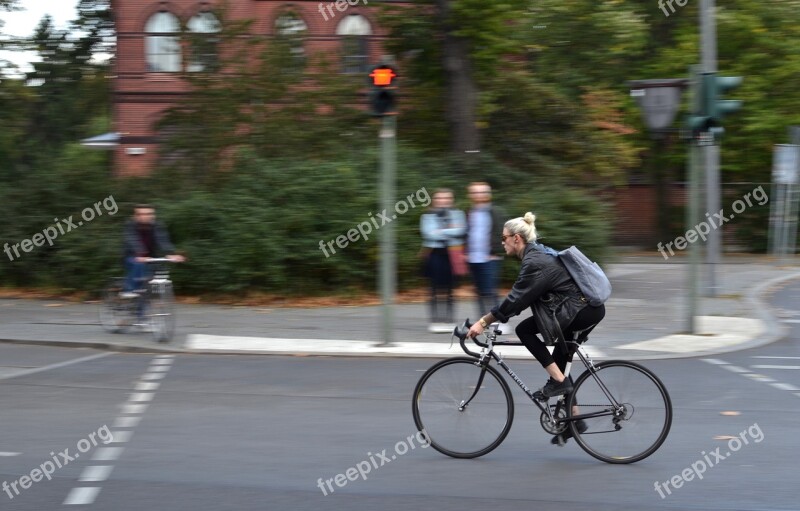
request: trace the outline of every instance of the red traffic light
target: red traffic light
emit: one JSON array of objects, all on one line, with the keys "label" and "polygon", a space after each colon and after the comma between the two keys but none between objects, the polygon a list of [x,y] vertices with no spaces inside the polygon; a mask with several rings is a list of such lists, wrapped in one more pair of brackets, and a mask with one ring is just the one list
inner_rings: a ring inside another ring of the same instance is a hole
[{"label": "red traffic light", "polygon": [[386,67],[378,67],[380,68],[375,68],[369,76],[373,79],[373,85],[378,86],[391,86],[393,78],[397,76],[392,68]]}]

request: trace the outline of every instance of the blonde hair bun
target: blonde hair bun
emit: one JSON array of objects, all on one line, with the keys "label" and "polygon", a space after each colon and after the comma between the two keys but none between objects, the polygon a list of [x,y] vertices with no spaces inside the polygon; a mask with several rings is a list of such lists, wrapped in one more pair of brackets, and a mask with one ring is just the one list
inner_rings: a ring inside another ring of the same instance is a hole
[{"label": "blonde hair bun", "polygon": [[526,212],[523,218],[523,220],[528,224],[533,225],[535,221],[536,217],[535,215],[530,212]]}]

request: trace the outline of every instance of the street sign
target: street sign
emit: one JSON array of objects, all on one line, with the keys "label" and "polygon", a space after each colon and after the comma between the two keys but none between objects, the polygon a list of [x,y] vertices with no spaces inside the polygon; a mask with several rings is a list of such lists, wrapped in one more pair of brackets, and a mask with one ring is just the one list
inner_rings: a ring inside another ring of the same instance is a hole
[{"label": "street sign", "polygon": [[772,174],[773,182],[777,184],[798,184],[798,167],[800,164],[800,146],[791,144],[777,144],[774,151],[773,166]]}]

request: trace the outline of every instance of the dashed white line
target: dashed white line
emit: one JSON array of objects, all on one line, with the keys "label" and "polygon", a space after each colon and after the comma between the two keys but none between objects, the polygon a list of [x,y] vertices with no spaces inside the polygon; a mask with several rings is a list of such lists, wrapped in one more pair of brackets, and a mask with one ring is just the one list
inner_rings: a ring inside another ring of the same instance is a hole
[{"label": "dashed white line", "polygon": [[22,453],[16,452],[0,452],[0,457],[12,457],[20,455]]},{"label": "dashed white line", "polygon": [[800,359],[800,357],[794,356],[754,356],[751,358],[770,359],[779,359],[796,360]]},{"label": "dashed white line", "polygon": [[747,369],[738,366],[727,364],[729,365],[725,365],[719,366],[727,370],[738,373],[747,373],[751,372]]},{"label": "dashed white line", "polygon": [[780,383],[771,383],[770,385],[781,390],[792,391],[800,391],[800,388],[790,384]]},{"label": "dashed white line", "polygon": [[96,450],[92,458],[93,461],[113,461],[119,458],[124,450],[124,447],[103,447]]},{"label": "dashed white line", "polygon": [[161,383],[155,382],[139,382],[135,385],[134,390],[139,391],[154,391],[158,389]]},{"label": "dashed white line", "polygon": [[93,503],[97,496],[101,488],[99,487],[77,487],[72,489],[72,490],[63,503],[65,505],[88,505]]},{"label": "dashed white line", "polygon": [[115,421],[112,427],[116,429],[117,428],[134,428],[138,425],[141,420],[141,416],[129,416],[125,417],[118,417]]},{"label": "dashed white line", "polygon": [[162,379],[165,377],[165,373],[149,373],[142,375],[141,379],[144,380],[157,380]]},{"label": "dashed white line", "polygon": [[173,359],[156,359],[151,362],[151,366],[167,365],[171,365],[173,363]]},{"label": "dashed white line", "polygon": [[136,404],[126,403],[120,406],[123,414],[141,414],[147,409],[148,405],[146,404]]},{"label": "dashed white line", "polygon": [[761,369],[771,369],[792,370],[799,370],[800,366],[794,366],[774,365],[753,365],[752,368]]},{"label": "dashed white line", "polygon": [[129,441],[133,435],[133,431],[121,430],[115,430],[112,434],[112,439],[110,443],[125,443]]},{"label": "dashed white line", "polygon": [[728,365],[728,362],[723,361],[718,359],[714,359],[706,358],[701,360],[711,364],[718,365]]},{"label": "dashed white line", "polygon": [[84,482],[101,482],[107,480],[110,474],[113,469],[113,465],[99,465],[86,467],[80,477],[79,481]]},{"label": "dashed white line", "polygon": [[153,400],[154,394],[150,392],[145,393],[139,393],[131,394],[131,397],[129,399],[130,402],[148,402]]},{"label": "dashed white line", "polygon": [[151,366],[148,371],[155,372],[166,372],[170,370],[172,366]]}]

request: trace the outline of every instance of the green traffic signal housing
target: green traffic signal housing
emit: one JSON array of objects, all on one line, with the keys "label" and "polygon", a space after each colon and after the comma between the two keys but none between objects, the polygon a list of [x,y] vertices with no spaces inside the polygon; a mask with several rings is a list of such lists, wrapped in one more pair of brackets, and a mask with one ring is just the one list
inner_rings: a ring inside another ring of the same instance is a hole
[{"label": "green traffic signal housing", "polygon": [[734,113],[741,109],[743,101],[735,100],[720,99],[721,95],[741,85],[743,78],[736,76],[719,76],[715,73],[702,73],[695,76],[695,91],[691,114],[688,118],[687,124],[692,133],[711,133],[714,139],[718,140],[724,132],[722,125],[722,119],[726,116]]}]

